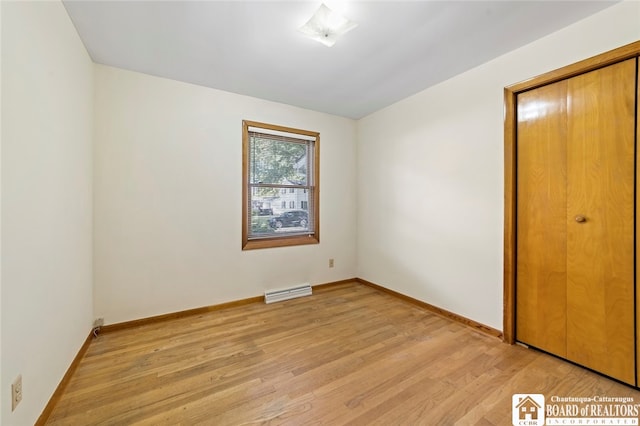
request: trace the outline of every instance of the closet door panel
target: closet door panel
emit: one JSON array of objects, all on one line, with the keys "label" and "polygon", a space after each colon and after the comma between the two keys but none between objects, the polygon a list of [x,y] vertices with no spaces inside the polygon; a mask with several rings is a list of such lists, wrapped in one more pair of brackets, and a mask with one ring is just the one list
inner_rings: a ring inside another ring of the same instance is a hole
[{"label": "closet door panel", "polygon": [[[636,223],[636,240],[635,244],[636,272],[636,386],[640,385],[638,381],[640,365],[640,292],[638,286],[640,275],[640,226]],[[636,169],[640,167],[640,151],[637,146],[640,135],[640,69],[640,59],[636,58],[636,109],[636,122],[635,126],[636,144]],[[636,170],[636,216],[640,213],[640,173]]]},{"label": "closet door panel", "polygon": [[523,93],[518,95],[517,196],[517,261],[516,340],[561,356],[566,357],[566,143],[566,99],[567,83],[563,81]]},{"label": "closet door panel", "polygon": [[566,218],[567,242],[567,358],[578,363],[628,383],[635,384],[634,249],[635,121],[635,58],[569,79],[567,91],[567,213]]}]

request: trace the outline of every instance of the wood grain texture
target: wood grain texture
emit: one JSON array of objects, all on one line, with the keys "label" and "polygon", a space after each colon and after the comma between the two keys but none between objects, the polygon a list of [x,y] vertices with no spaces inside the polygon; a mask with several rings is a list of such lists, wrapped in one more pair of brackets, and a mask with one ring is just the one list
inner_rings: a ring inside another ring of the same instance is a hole
[{"label": "wood grain texture", "polygon": [[622,61],[636,57],[640,54],[640,40],[639,40],[609,51],[546,73],[512,85],[507,88],[511,91],[517,93],[572,77],[578,75]]},{"label": "wood grain texture", "polygon": [[94,337],[93,332],[90,332],[66,372],[50,399],[35,424],[37,426],[45,425],[48,419],[64,393],[66,388],[78,367],[81,361],[89,348],[90,344]]},{"label": "wood grain texture", "polygon": [[504,227],[503,244],[504,248],[503,273],[503,338],[505,342],[511,344],[515,343],[515,284],[516,260],[515,256],[516,248],[516,166],[517,162],[516,155],[516,104],[516,94],[510,90],[505,88],[504,93],[505,112],[504,121]]},{"label": "wood grain texture", "polygon": [[516,121],[517,117],[515,97],[519,93],[577,75],[630,58],[640,56],[640,40],[624,46],[538,76],[509,86],[504,89],[504,121],[504,134],[505,176],[504,195],[505,203],[504,236],[504,321],[503,329],[505,342],[515,343],[515,266],[516,252],[515,242],[516,238],[515,203],[515,185],[516,163],[514,158],[516,150]]},{"label": "wood grain texture", "polygon": [[[320,210],[319,206],[320,194],[320,181],[319,177],[320,165],[320,136],[319,132],[305,130],[247,120],[243,120],[242,125],[242,182],[242,250],[248,250],[291,246],[317,244],[320,242]],[[255,239],[249,239],[250,216],[248,211],[249,179],[249,127],[255,127],[288,133],[310,136],[315,138],[313,153],[313,164],[308,164],[312,169],[309,176],[310,180],[312,199],[308,201],[312,205],[314,222],[313,227],[313,234],[305,235],[285,235]]]},{"label": "wood grain texture", "polygon": [[604,395],[629,396],[640,402],[638,391],[540,352],[506,344],[498,340],[365,285],[349,283],[328,287],[312,296],[268,305],[256,303],[105,334],[94,340],[47,423],[51,425],[234,425],[262,424],[279,425],[396,425],[511,424],[511,394],[534,392],[550,395]]},{"label": "wood grain texture", "polygon": [[[99,332],[103,334],[124,329],[137,327],[148,324],[166,321],[190,316],[203,314],[220,310],[264,301],[264,296],[258,296],[249,298],[232,301],[224,303],[175,312],[118,323],[105,325],[99,328]],[[341,285],[345,283],[353,282],[357,278],[353,278],[332,282],[313,285],[313,291],[323,291],[337,285]]]},{"label": "wood grain texture", "polygon": [[[636,278],[636,336],[636,386],[640,384],[638,368],[640,368],[640,292],[638,287],[640,282],[640,225],[636,219],[635,248],[636,270],[635,280]],[[640,195],[638,189],[640,186],[640,173],[637,171],[640,166],[640,150],[638,144],[640,141],[640,60],[636,57],[636,87],[637,91],[636,96],[636,158],[636,212],[640,212]]]},{"label": "wood grain texture", "polygon": [[103,334],[124,329],[133,328],[149,324],[162,322],[194,315],[199,315],[232,307],[241,306],[264,301],[264,296],[258,296],[250,298],[244,299],[208,306],[153,316],[134,320],[111,324],[108,324],[100,327],[99,332]]},{"label": "wood grain texture", "polygon": [[503,336],[501,331],[491,327],[452,312],[400,293],[366,280],[357,277],[356,281],[391,295],[395,297],[425,309],[443,317],[473,328],[494,337],[502,338]]},{"label": "wood grain texture", "polygon": [[567,280],[566,257],[567,166],[566,161],[566,107],[567,81],[562,81],[526,92],[518,95],[517,190],[517,251],[516,274],[517,301],[516,308],[516,340],[566,358],[566,337],[567,333],[566,316],[566,284]]},{"label": "wood grain texture", "polygon": [[352,283],[358,280],[358,279],[354,277],[354,278],[347,279],[330,282],[319,284],[315,284],[312,286],[313,292],[325,291],[330,290],[334,287],[344,285],[342,284]]},{"label": "wood grain texture", "polygon": [[[567,177],[568,181],[566,226],[567,230],[567,356],[571,360],[628,383],[635,384],[634,245],[635,127],[636,58],[568,79]],[[581,224],[575,220],[581,214],[587,220]]]}]

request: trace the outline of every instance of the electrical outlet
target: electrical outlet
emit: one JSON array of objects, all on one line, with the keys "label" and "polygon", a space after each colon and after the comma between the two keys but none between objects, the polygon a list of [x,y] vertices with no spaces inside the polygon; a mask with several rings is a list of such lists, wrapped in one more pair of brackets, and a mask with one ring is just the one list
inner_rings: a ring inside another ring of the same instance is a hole
[{"label": "electrical outlet", "polygon": [[94,328],[98,327],[102,327],[104,324],[104,318],[98,318],[94,320]]},{"label": "electrical outlet", "polygon": [[334,260],[335,259],[331,258],[329,260],[329,267],[332,268],[334,267]]},{"label": "electrical outlet", "polygon": [[12,384],[11,386],[12,404],[12,411],[14,411],[18,404],[21,402],[22,398],[22,377],[20,374]]}]

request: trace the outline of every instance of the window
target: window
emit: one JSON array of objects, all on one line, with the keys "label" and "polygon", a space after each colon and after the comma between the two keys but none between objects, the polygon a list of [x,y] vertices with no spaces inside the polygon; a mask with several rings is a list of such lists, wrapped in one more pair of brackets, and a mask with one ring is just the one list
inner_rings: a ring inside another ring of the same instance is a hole
[{"label": "window", "polygon": [[[319,133],[315,132],[243,120],[243,191],[242,250],[308,244],[315,244],[319,242]],[[281,210],[276,209],[269,215],[254,206],[279,206]],[[300,210],[294,210],[296,205],[306,206]],[[290,210],[285,210],[288,205]]]}]

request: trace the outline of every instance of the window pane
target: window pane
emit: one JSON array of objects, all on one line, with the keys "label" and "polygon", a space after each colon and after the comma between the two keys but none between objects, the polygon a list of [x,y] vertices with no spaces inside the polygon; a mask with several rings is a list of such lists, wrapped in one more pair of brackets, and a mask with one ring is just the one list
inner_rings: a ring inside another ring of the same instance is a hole
[{"label": "window pane", "polygon": [[[310,225],[313,220],[312,214],[307,207],[309,206],[309,192],[298,188],[292,194],[287,191],[283,194],[279,188],[258,188],[252,187],[249,235],[250,238],[270,237],[291,234],[308,234],[309,230],[314,228]],[[295,206],[304,206],[305,208],[296,209]],[[270,192],[265,190],[274,190]]]},{"label": "window pane", "polygon": [[250,183],[306,185],[307,167],[307,144],[273,140],[259,134],[253,133],[250,138],[249,151],[249,163]]},{"label": "window pane", "polygon": [[243,198],[242,245],[243,250],[313,244],[319,243],[318,220],[318,190],[319,179],[317,167],[320,137],[319,133],[279,126],[243,120]]}]

